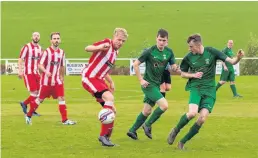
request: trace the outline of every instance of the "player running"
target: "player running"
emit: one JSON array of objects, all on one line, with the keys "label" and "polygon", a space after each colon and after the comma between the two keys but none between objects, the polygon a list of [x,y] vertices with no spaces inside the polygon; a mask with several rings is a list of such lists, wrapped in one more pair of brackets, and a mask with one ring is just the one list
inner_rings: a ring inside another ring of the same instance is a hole
[{"label": "player running", "polygon": [[190,53],[189,53],[184,57],[180,66],[181,70],[181,76],[184,78],[188,78],[188,81],[186,85],[186,90],[190,90],[189,105],[189,111],[181,117],[178,123],[171,131],[169,135],[167,140],[169,145],[173,144],[173,143],[177,135],[184,126],[199,113],[200,115],[196,122],[190,129],[188,133],[180,140],[178,144],[178,148],[182,150],[186,142],[188,141],[199,132],[199,130],[207,118],[210,112],[211,113],[215,103],[216,97],[215,77],[215,73],[216,61],[219,60],[229,62],[232,64],[236,64],[240,61],[244,54],[243,50],[239,50],[236,58],[232,58],[228,57],[223,53],[214,48],[210,47],[204,47],[202,43],[201,37],[199,34],[195,34],[188,37],[187,41],[189,48]]},{"label": "player running", "polygon": [[[148,49],[144,50],[141,56],[134,62],[133,66],[137,77],[140,83],[142,91],[145,95],[143,102],[144,102],[144,106],[142,111],[138,116],[135,122],[126,134],[132,139],[137,140],[138,138],[136,131],[142,126],[146,136],[152,140],[152,127],[151,129],[152,124],[158,120],[162,114],[166,111],[168,107],[168,103],[160,91],[160,86],[162,78],[165,68],[169,63],[170,67],[170,71],[177,71],[177,66],[175,63],[175,58],[173,52],[170,48],[166,47],[168,39],[168,33],[165,29],[160,29],[157,34],[156,40],[156,44]],[[146,68],[145,73],[143,79],[139,70],[139,65],[144,62],[146,63]],[[157,102],[158,106],[153,112],[149,119],[147,120],[148,116],[152,113],[152,109]]]}]

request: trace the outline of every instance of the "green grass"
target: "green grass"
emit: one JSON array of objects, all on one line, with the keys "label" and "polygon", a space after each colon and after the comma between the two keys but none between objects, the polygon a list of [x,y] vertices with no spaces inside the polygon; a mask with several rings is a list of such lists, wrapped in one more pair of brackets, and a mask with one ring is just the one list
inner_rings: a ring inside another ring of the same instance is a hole
[{"label": "green grass", "polygon": [[241,48],[245,48],[251,32],[258,34],[257,24],[258,2],[2,2],[2,35],[2,58],[17,58],[21,48],[25,43],[30,41],[31,33],[38,30],[41,34],[41,43],[44,48],[49,47],[49,36],[52,31],[61,31],[62,43],[61,47],[66,51],[67,58],[84,58],[89,57],[84,51],[85,46],[101,39],[112,36],[112,32],[115,27],[124,27],[128,30],[129,38],[124,47],[121,49],[119,57],[137,57],[139,53],[144,47],[155,44],[155,36],[159,28],[166,28],[169,32],[169,46],[172,47],[177,57],[183,57],[187,51],[186,40],[188,36],[193,33],[198,32],[203,36],[204,45],[211,46],[221,49],[224,47],[227,40],[231,39],[235,40],[235,49]]},{"label": "green grass", "polygon": [[[18,80],[16,76],[2,76],[1,88],[2,96],[2,131],[2,157],[7,158],[55,158],[59,157],[66,158],[88,158],[92,157],[96,158],[121,157],[146,157],[150,158],[163,157],[192,158],[204,158],[209,157],[220,158],[254,158],[258,157],[258,139],[257,134],[258,110],[257,105],[258,99],[258,95],[256,91],[258,85],[256,76],[249,76],[237,77],[237,87],[239,92],[245,98],[237,99],[233,99],[228,84],[221,88],[218,93],[216,105],[214,110],[198,135],[186,144],[188,151],[178,151],[175,145],[169,146],[166,142],[166,138],[170,128],[176,124],[180,117],[187,109],[188,92],[183,91],[186,80],[182,79],[177,76],[173,77],[172,90],[167,95],[170,109],[153,126],[153,140],[149,140],[139,128],[138,135],[140,140],[134,141],[127,137],[126,133],[142,108],[142,93],[140,89],[139,84],[135,76],[112,76],[116,84],[115,103],[118,112],[112,140],[121,146],[110,148],[101,147],[97,139],[100,127],[97,117],[100,107],[89,94],[82,89],[81,84],[81,78],[78,76],[70,76],[65,78],[66,94],[66,100],[68,107],[68,114],[70,118],[78,121],[78,125],[66,127],[60,124],[60,116],[58,110],[57,102],[53,100],[46,100],[37,110],[44,116],[40,117],[33,117],[33,126],[26,125],[18,102],[26,98],[28,93],[24,87],[22,80]],[[194,121],[190,121],[192,122],[184,128],[176,140],[177,142],[187,132]]]}]

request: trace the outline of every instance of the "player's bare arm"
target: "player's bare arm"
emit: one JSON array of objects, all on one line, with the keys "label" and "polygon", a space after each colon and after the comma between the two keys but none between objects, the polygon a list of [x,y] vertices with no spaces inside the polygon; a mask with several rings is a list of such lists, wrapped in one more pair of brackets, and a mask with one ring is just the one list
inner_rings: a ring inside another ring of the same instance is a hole
[{"label": "player's bare arm", "polygon": [[225,63],[226,62],[222,62],[222,64],[224,68],[225,71],[228,71],[228,69]]},{"label": "player's bare arm", "polygon": [[233,58],[228,57],[227,56],[226,61],[232,64],[233,65],[237,64],[241,59],[244,55],[244,51],[241,49],[239,50],[238,51],[237,56]]},{"label": "player's bare arm", "polygon": [[140,82],[140,83],[145,89],[149,84],[149,82],[145,81],[142,77],[140,73],[139,65],[142,63],[138,60],[137,60],[133,63],[133,67],[135,71],[135,73],[137,77]]},{"label": "player's bare arm", "polygon": [[105,77],[106,81],[110,84],[110,88],[113,93],[115,89],[115,87],[114,83],[110,75],[108,73]]},{"label": "player's bare arm", "polygon": [[64,66],[60,66],[60,78],[63,82],[64,78],[65,72],[65,67]]},{"label": "player's bare arm", "polygon": [[177,72],[175,73],[181,74],[181,71],[178,65],[176,64],[172,64],[174,65],[170,65],[168,69],[171,74],[173,73],[171,72]]},{"label": "player's bare arm", "polygon": [[23,69],[22,71],[23,60],[24,59],[20,58],[18,60],[18,69],[19,67],[18,72],[18,77],[21,79],[23,76]]},{"label": "player's bare arm", "polygon": [[51,77],[52,74],[49,72],[47,72],[43,64],[39,64],[38,66],[40,71],[46,73],[47,76],[50,77]]},{"label": "player's bare arm", "polygon": [[198,79],[202,78],[203,72],[190,73],[188,72],[181,72],[181,77],[186,78],[200,78]]},{"label": "player's bare arm", "polygon": [[85,49],[85,51],[89,52],[104,51],[108,50],[110,48],[110,44],[108,43],[103,43],[105,44],[101,44],[97,46],[91,45],[87,46]]}]

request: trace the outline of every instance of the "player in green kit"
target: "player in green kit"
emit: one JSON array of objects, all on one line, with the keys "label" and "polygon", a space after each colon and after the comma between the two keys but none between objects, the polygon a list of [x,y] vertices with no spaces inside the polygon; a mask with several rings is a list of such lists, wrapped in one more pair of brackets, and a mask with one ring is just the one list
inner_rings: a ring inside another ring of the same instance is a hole
[{"label": "player in green kit", "polygon": [[[217,90],[224,84],[228,81],[230,81],[230,87],[232,91],[233,95],[233,97],[242,97],[242,96],[238,94],[236,89],[235,82],[235,73],[234,68],[232,64],[228,62],[223,62],[222,71],[221,75],[220,80],[217,84],[216,89]],[[233,44],[233,40],[229,40],[227,44],[227,47],[221,52],[225,53],[228,57],[233,58],[234,54],[232,50]]]},{"label": "player in green kit", "polygon": [[[152,136],[151,132],[152,130],[151,125],[160,118],[161,115],[167,110],[168,106],[168,102],[163,96],[160,91],[160,86],[162,78],[163,73],[168,62],[170,66],[169,70],[172,71],[170,72],[179,70],[175,62],[175,58],[173,52],[170,48],[166,47],[168,40],[168,32],[161,28],[158,32],[156,40],[157,44],[145,50],[144,50],[140,57],[134,62],[133,66],[137,77],[140,82],[142,91],[145,95],[143,102],[144,102],[144,106],[142,112],[138,116],[135,122],[132,126],[127,133],[129,137],[135,140],[138,139],[136,131],[142,126],[146,136],[152,140]],[[140,73],[139,65],[145,61],[146,67],[145,73],[143,79]],[[153,106],[157,103],[158,106],[153,112],[149,119],[147,120],[148,116],[151,114]]]},{"label": "player in green kit", "polygon": [[236,58],[229,58],[223,53],[214,48],[210,47],[203,47],[201,37],[199,34],[195,34],[188,37],[187,41],[189,48],[190,52],[184,57],[180,66],[181,72],[181,76],[184,78],[188,78],[188,81],[186,85],[186,90],[190,91],[189,104],[189,111],[181,117],[178,123],[170,132],[167,140],[169,145],[173,144],[173,143],[177,135],[184,126],[199,113],[199,117],[186,135],[179,141],[178,146],[179,149],[184,149],[184,144],[188,141],[195,135],[199,132],[199,130],[207,118],[210,112],[211,113],[216,100],[215,74],[216,61],[219,60],[226,61],[232,64],[237,64],[243,56],[244,52],[240,49]]}]

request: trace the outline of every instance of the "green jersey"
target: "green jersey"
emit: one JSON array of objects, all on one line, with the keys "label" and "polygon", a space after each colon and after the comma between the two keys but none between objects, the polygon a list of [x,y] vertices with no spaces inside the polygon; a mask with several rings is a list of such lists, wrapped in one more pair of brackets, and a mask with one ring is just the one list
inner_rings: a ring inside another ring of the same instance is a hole
[{"label": "green jersey", "polygon": [[204,50],[203,54],[198,54],[188,53],[183,59],[180,66],[182,72],[196,73],[197,72],[203,72],[203,75],[201,79],[194,78],[190,78],[186,86],[186,90],[190,90],[192,88],[202,88],[200,89],[206,88],[215,87],[215,75],[216,65],[216,61],[219,60],[226,61],[224,60],[228,57],[225,54],[214,48],[210,47],[205,47]]},{"label": "green jersey", "polygon": [[159,87],[160,86],[163,73],[168,63],[171,65],[175,64],[175,59],[173,51],[170,48],[166,47],[161,51],[158,49],[156,45],[155,45],[151,47],[143,51],[143,52],[139,58],[138,59],[141,63],[145,62],[146,68],[144,75],[144,80],[148,81],[151,84]]},{"label": "green jersey", "polygon": [[[234,56],[234,54],[232,50],[233,49],[231,49],[227,47],[221,51],[224,53],[226,53],[224,54],[231,58],[235,57]],[[233,65],[231,63],[227,62],[225,62],[226,65],[229,71],[234,71]],[[224,70],[224,67],[221,68]]]}]

